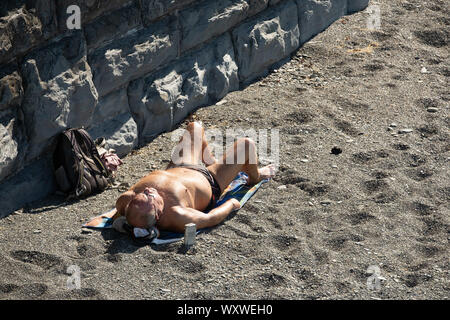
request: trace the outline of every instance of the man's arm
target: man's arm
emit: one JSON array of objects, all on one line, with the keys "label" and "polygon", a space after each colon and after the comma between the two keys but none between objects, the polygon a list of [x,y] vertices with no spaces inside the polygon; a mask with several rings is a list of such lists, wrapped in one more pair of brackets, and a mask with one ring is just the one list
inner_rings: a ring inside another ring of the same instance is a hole
[{"label": "man's arm", "polygon": [[169,228],[174,231],[179,232],[184,232],[185,224],[190,223],[194,223],[198,229],[215,226],[224,220],[231,212],[240,208],[240,203],[235,199],[230,199],[218,207],[213,209],[207,214],[192,208],[178,207],[174,210],[170,224]]}]

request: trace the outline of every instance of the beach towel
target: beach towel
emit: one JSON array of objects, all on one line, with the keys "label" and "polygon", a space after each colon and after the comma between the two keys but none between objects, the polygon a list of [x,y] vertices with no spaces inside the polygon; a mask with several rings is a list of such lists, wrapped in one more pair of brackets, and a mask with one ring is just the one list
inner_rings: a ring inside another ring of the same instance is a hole
[{"label": "beach towel", "polygon": [[[246,173],[240,172],[225,190],[223,191],[221,196],[217,202],[215,207],[219,206],[233,197],[239,201],[242,208],[249,199],[255,194],[262,184],[269,181],[269,179],[265,179],[252,186],[248,186],[246,185],[248,177]],[[155,228],[149,230],[138,228],[133,228],[133,230],[129,230],[134,240],[139,241],[139,239],[150,239],[146,243],[158,245],[161,244],[166,244],[182,240],[185,234],[166,231],[160,231]],[[114,208],[91,219],[81,227],[95,229],[106,229],[113,228],[114,221],[112,218],[116,211]],[[203,229],[197,230],[197,234],[205,231],[211,228],[205,228]]]}]

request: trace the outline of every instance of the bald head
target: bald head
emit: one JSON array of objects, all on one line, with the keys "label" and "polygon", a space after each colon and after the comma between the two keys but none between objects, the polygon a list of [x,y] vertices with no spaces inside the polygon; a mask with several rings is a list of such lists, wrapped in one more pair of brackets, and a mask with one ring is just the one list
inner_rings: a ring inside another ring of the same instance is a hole
[{"label": "bald head", "polygon": [[132,200],[130,201],[125,210],[125,214],[127,221],[131,226],[139,228],[149,228],[155,225],[163,209],[163,201],[155,189],[149,188],[145,188],[143,192],[135,194]]}]

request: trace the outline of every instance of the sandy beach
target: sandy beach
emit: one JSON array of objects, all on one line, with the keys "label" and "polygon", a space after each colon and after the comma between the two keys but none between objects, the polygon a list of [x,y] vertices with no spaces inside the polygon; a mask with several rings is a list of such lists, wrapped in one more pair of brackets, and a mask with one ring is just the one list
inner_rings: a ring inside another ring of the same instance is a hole
[{"label": "sandy beach", "polygon": [[[201,121],[207,129],[214,129],[225,134],[227,129],[253,129],[257,132],[279,132],[279,172],[273,180],[265,184],[245,206],[212,230],[197,236],[195,246],[188,251],[184,250],[182,241],[166,245],[138,246],[127,236],[113,230],[93,231],[82,230],[81,225],[94,216],[112,208],[120,193],[150,171],[166,167],[175,142],[171,133],[164,133],[146,146],[124,157],[116,179],[120,186],[78,201],[66,201],[57,194],[31,204],[0,221],[0,299],[118,299],[122,300],[227,299],[327,299],[449,299],[450,147],[449,133],[450,69],[450,2],[442,0],[418,1],[370,1],[380,9],[380,26],[374,29],[368,20],[373,19],[367,11],[343,17],[302,47],[267,76],[238,91],[230,93],[218,104],[199,109],[179,127],[184,128],[188,120]],[[71,288],[68,281],[78,271],[79,288]],[[375,286],[368,285],[369,277],[376,277]]]}]

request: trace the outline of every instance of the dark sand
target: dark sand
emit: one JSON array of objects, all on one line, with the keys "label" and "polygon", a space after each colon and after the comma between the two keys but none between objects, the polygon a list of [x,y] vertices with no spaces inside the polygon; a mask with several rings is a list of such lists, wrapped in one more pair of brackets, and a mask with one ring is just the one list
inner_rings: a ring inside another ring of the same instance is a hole
[{"label": "dark sand", "polygon": [[[64,202],[57,195],[35,203],[0,221],[0,299],[449,299],[449,205],[450,201],[449,76],[450,2],[442,0],[424,1],[395,1],[381,0],[381,30],[375,31],[366,29],[367,11],[342,18],[295,53],[291,60],[265,78],[240,91],[227,94],[224,105],[201,108],[191,118],[223,132],[228,128],[280,130],[280,171],[275,180],[265,185],[243,209],[209,232],[199,235],[195,247],[185,253],[181,242],[163,246],[136,246],[131,239],[112,230],[83,233],[80,225],[91,217],[110,208],[121,191],[115,188],[77,202]],[[151,170],[165,168],[173,145],[170,132],[160,136],[147,146],[125,157],[117,181],[132,184]],[[67,284],[70,265],[77,265],[81,272],[81,289],[69,290]],[[380,268],[380,290],[371,290],[367,286],[370,265]],[[330,152],[335,147],[341,150],[340,155]],[[397,133],[403,129],[413,129],[408,133]]]}]

